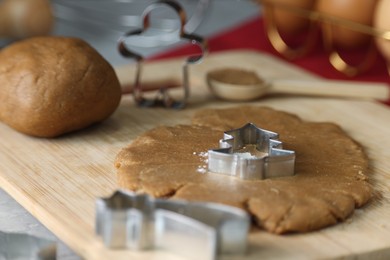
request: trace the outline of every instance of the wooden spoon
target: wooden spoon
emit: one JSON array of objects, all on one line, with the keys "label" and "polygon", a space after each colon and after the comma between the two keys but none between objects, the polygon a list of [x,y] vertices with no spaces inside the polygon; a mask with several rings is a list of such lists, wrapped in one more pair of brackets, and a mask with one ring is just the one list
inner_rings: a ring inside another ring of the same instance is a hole
[{"label": "wooden spoon", "polygon": [[233,101],[244,101],[256,99],[269,94],[281,94],[302,95],[326,97],[353,98],[357,99],[380,100],[388,100],[390,96],[390,88],[387,84],[381,83],[373,83],[333,80],[309,80],[287,79],[275,79],[271,81],[262,80],[255,72],[238,69],[219,69],[207,72],[207,81],[210,89],[214,95],[222,99]]}]

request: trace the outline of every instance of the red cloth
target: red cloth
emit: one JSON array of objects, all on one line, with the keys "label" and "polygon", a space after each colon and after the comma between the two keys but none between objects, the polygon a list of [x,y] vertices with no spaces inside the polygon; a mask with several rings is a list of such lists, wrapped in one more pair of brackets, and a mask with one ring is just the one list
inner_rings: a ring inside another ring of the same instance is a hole
[{"label": "red cloth", "polygon": [[[257,17],[227,31],[223,32],[208,39],[209,47],[210,52],[239,49],[251,49],[266,52],[282,58],[273,48],[267,38],[264,28],[264,24],[261,17]],[[320,43],[317,48],[304,57],[292,61],[286,60],[286,61],[323,77],[331,79],[366,81],[381,82],[390,83],[390,77],[387,71],[385,62],[383,58],[379,56],[375,64],[370,70],[351,78],[339,72],[332,67],[328,60],[327,54],[323,49]],[[189,44],[152,57],[153,60],[185,55],[193,53],[195,47]],[[385,104],[390,105],[390,98]]]}]

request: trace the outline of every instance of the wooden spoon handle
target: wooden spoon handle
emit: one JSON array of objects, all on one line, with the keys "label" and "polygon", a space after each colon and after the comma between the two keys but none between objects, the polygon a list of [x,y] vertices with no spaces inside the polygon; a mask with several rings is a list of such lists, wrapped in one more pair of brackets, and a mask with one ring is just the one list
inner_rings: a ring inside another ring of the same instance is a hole
[{"label": "wooden spoon handle", "polygon": [[390,96],[390,86],[384,83],[343,81],[339,80],[303,80],[281,79],[276,79],[271,82],[271,87],[269,91],[270,93],[287,94],[307,95],[316,96],[340,97],[349,98],[354,98],[374,100],[388,100]]}]

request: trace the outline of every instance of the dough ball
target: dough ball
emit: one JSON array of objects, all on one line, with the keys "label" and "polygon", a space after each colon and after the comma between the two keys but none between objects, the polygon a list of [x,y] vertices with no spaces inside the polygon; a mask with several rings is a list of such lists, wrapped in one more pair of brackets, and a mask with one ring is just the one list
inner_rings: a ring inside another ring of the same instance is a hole
[{"label": "dough ball", "polygon": [[111,65],[95,50],[83,40],[72,38],[47,36],[32,38],[12,44],[0,51],[0,120],[7,124],[16,130],[29,135],[40,137],[54,137],[83,128],[107,118],[115,111],[120,102],[121,92],[119,81]]}]

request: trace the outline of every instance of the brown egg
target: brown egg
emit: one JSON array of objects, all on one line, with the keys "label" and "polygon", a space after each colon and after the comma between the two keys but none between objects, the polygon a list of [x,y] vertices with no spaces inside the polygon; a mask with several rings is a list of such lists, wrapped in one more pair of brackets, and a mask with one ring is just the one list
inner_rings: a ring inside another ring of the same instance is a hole
[{"label": "brown egg", "polygon": [[[267,0],[262,2],[264,3],[263,7],[264,12],[267,16],[267,12],[273,12],[274,17],[274,21],[278,29],[281,33],[285,33],[292,34],[300,32],[306,29],[310,22],[308,19],[298,15],[293,11],[281,7],[278,7],[278,4],[283,6],[311,10],[314,8],[315,2],[317,0]],[[275,8],[269,8],[268,3],[275,6]]]},{"label": "brown egg", "polygon": [[19,38],[23,38],[42,35],[46,35],[50,33],[54,24],[54,15],[52,10],[50,0],[4,0],[0,2],[0,37]]},{"label": "brown egg", "polygon": [[[316,10],[324,14],[366,25],[371,26],[375,7],[377,3],[377,0],[318,0]],[[329,33],[328,29],[333,31],[329,32],[332,34],[333,44],[339,47],[346,48],[354,48],[366,45],[370,41],[370,36],[352,29],[337,25],[330,27],[328,23],[324,22],[322,28],[325,33]]]},{"label": "brown egg", "polygon": [[[388,0],[379,0],[374,15],[374,19],[373,26],[378,29],[388,31],[390,32],[390,1]],[[390,39],[388,40],[385,39],[381,37],[376,37],[376,41],[378,48],[382,54],[386,59],[388,64],[390,64]],[[389,37],[390,33],[386,36]]]}]

